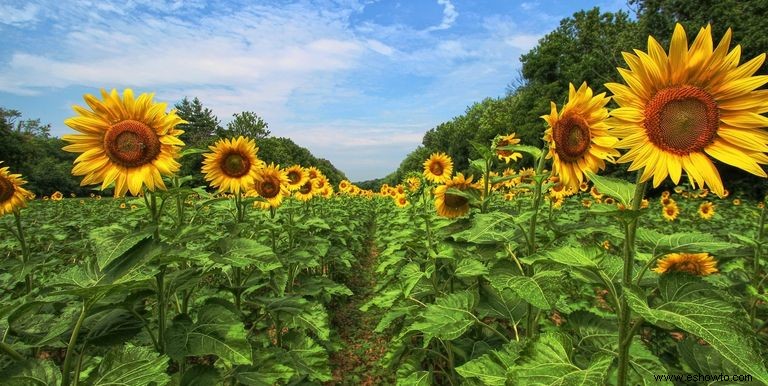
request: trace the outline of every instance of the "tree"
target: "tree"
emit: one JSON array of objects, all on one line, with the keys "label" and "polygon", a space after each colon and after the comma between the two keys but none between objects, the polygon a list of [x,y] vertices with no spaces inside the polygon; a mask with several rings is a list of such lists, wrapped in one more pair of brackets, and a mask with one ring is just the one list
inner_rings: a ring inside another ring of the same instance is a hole
[{"label": "tree", "polygon": [[179,137],[189,147],[204,147],[211,143],[213,138],[214,133],[221,129],[219,120],[210,109],[203,106],[200,100],[196,96],[191,102],[186,96],[183,100],[175,105],[178,115],[189,123],[178,125],[178,128],[186,132]]},{"label": "tree", "polygon": [[218,130],[217,135],[221,138],[235,138],[241,136],[248,137],[254,139],[259,139],[268,137],[271,133],[268,129],[268,123],[255,113],[250,111],[245,111],[243,112],[233,114],[234,119],[227,124],[227,128]]}]

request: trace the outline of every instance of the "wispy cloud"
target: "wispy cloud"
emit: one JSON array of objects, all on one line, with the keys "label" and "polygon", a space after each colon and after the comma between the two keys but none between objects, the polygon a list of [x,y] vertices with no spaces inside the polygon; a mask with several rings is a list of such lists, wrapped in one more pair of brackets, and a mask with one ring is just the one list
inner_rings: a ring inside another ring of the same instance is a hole
[{"label": "wispy cloud", "polygon": [[36,22],[38,13],[40,9],[36,4],[27,4],[20,8],[16,8],[12,6],[0,4],[0,19],[0,23],[15,26],[19,26],[27,24],[32,24]]},{"label": "wispy cloud", "polygon": [[442,30],[449,29],[455,22],[459,15],[454,6],[450,0],[437,0],[438,4],[443,6],[443,18],[441,22],[438,26],[430,27],[427,31]]}]

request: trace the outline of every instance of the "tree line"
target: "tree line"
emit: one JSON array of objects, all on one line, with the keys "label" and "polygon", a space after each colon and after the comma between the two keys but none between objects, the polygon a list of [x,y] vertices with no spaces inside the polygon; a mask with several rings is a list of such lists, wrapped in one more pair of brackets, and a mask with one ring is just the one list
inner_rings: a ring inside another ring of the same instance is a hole
[{"label": "tree line", "polygon": [[[65,194],[88,195],[96,188],[79,186],[80,179],[71,175],[73,162],[77,155],[62,150],[68,143],[57,137],[51,135],[51,125],[42,123],[40,119],[22,119],[23,114],[17,110],[0,107],[0,160],[3,166],[9,166],[12,173],[21,174],[28,183],[25,187],[40,197],[59,191]],[[186,132],[180,136],[188,148],[206,149],[220,138],[232,138],[242,135],[256,139],[259,148],[258,157],[268,163],[272,162],[285,167],[295,164],[318,167],[334,185],[345,179],[345,175],[328,160],[316,157],[307,149],[298,145],[288,138],[271,136],[268,123],[255,113],[248,111],[233,114],[233,119],[224,126],[216,115],[197,98],[186,98],[175,104],[178,116],[189,122],[178,127]],[[180,174],[192,176],[191,186],[208,186],[201,173],[203,154],[189,154],[183,158]]]},{"label": "tree line", "polygon": [[[551,100],[561,106],[566,102],[569,81],[577,87],[585,80],[596,93],[607,92],[604,82],[622,82],[616,67],[627,67],[622,57],[622,52],[630,52],[634,49],[646,50],[648,35],[654,36],[664,47],[668,47],[675,23],[683,24],[690,40],[703,27],[711,23],[716,44],[729,27],[733,32],[732,47],[740,43],[743,58],[752,58],[768,51],[768,37],[763,28],[763,15],[768,14],[768,3],[760,0],[628,0],[633,15],[623,11],[602,13],[599,8],[579,11],[561,21],[557,28],[544,36],[533,49],[521,56],[522,68],[509,84],[505,96],[497,98],[487,98],[468,107],[463,114],[440,124],[425,133],[421,145],[411,152],[394,172],[379,180],[366,181],[363,188],[376,189],[383,183],[398,184],[409,171],[421,171],[423,161],[432,153],[439,151],[448,153],[454,161],[456,171],[468,173],[469,165],[468,160],[479,156],[469,142],[489,143],[495,136],[515,132],[524,144],[541,147],[546,123],[539,117],[549,112]],[[720,172],[737,181],[735,187],[748,194],[754,193],[754,187],[739,181],[751,181],[747,174],[738,169],[719,164]],[[625,174],[627,165],[609,165],[607,174],[621,176]],[[514,168],[531,167],[531,160],[525,158]],[[507,166],[498,165],[499,170]]]}]

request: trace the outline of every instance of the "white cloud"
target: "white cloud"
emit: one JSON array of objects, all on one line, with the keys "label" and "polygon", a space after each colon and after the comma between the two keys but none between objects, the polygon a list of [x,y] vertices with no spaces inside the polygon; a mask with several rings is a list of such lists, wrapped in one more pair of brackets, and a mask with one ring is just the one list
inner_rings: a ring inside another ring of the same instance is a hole
[{"label": "white cloud", "polygon": [[38,6],[34,4],[27,4],[22,8],[15,8],[8,5],[0,5],[0,23],[15,26],[22,26],[28,24],[34,24],[37,20],[39,10],[40,10]]},{"label": "white cloud", "polygon": [[520,6],[523,10],[530,11],[535,9],[538,7],[539,3],[538,1],[533,1],[529,2],[522,2],[520,5]]},{"label": "white cloud", "polygon": [[505,38],[505,42],[509,45],[524,51],[528,51],[537,45],[539,40],[543,35],[522,34],[517,35],[509,36]]},{"label": "white cloud", "polygon": [[428,28],[428,31],[441,30],[449,29],[455,22],[459,15],[454,6],[450,0],[437,0],[438,4],[443,6],[443,18],[440,25]]},{"label": "white cloud", "polygon": [[373,39],[367,39],[366,42],[369,48],[374,51],[385,56],[389,56],[393,55],[395,51],[392,47],[385,44],[380,41]]}]

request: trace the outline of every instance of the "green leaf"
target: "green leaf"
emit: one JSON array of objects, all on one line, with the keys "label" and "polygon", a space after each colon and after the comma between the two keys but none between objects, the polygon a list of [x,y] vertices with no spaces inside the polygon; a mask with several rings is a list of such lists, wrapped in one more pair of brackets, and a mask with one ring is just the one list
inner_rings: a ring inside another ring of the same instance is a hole
[{"label": "green leaf", "polygon": [[739,234],[733,233],[729,233],[729,237],[730,237],[739,241],[743,245],[748,247],[755,248],[758,244],[756,240],[751,237],[746,236]]},{"label": "green leaf", "polygon": [[637,239],[652,248],[654,254],[674,252],[688,252],[692,253],[703,252],[716,252],[726,249],[739,247],[739,245],[723,241],[720,241],[710,234],[690,232],[669,234],[663,234],[650,229],[637,229]]},{"label": "green leaf", "polygon": [[430,372],[424,371],[416,371],[414,372],[410,372],[406,378],[398,379],[396,385],[401,386],[428,386],[432,385]]},{"label": "green leaf", "polygon": [[408,297],[413,289],[424,276],[424,272],[422,272],[419,265],[413,262],[412,262],[405,265],[401,270],[399,275],[403,293],[403,296]]},{"label": "green leaf", "polygon": [[503,146],[495,148],[498,150],[516,151],[523,152],[529,154],[538,160],[542,155],[541,149],[528,145],[523,145],[518,144],[514,145]]},{"label": "green leaf", "polygon": [[160,244],[151,237],[146,237],[128,249],[117,257],[109,261],[102,269],[102,276],[98,283],[102,285],[115,283],[120,279],[129,274],[133,270],[139,269],[143,264],[160,255],[161,249]]},{"label": "green leaf", "polygon": [[221,384],[222,380],[218,370],[212,367],[198,365],[194,365],[185,369],[184,374],[180,382],[180,386],[205,386]]},{"label": "green leaf", "polygon": [[123,343],[140,332],[144,325],[143,321],[127,310],[118,308],[112,308],[92,315],[87,318],[84,325],[87,330],[87,337],[89,344],[100,345],[113,345]]},{"label": "green leaf", "polygon": [[188,315],[182,314],[175,317],[171,326],[168,330],[167,341],[167,351],[169,356],[176,360],[182,360],[187,356],[215,355],[229,364],[252,364],[252,354],[251,347],[247,340],[246,331],[238,318],[233,312],[221,305],[208,303],[200,307],[198,321],[194,324]]},{"label": "green leaf", "polygon": [[636,185],[625,180],[602,176],[600,176],[590,171],[586,171],[585,173],[589,179],[601,193],[614,198],[624,205],[628,207],[632,204],[632,200],[636,189]]},{"label": "green leaf", "polygon": [[522,348],[521,344],[513,341],[504,345],[499,350],[494,350],[479,357],[471,360],[456,368],[457,373],[466,379],[475,378],[482,382],[482,384],[492,386],[501,386],[506,385],[509,369],[513,367],[520,355]]},{"label": "green leaf", "polygon": [[256,266],[261,272],[268,272],[282,267],[282,265],[273,251],[271,247],[260,243],[254,240],[242,238],[225,241],[225,254],[217,255],[211,258],[216,262],[222,264],[230,265],[234,267],[243,268],[252,265]]},{"label": "green leaf", "polygon": [[292,339],[287,339],[286,344],[289,350],[286,354],[287,358],[282,358],[280,362],[293,368],[301,375],[307,375],[310,379],[322,382],[330,381],[332,379],[330,369],[328,365],[328,355],[325,349],[309,337],[304,335],[297,335]]},{"label": "green leaf", "polygon": [[5,385],[12,386],[56,386],[60,384],[61,373],[58,367],[50,360],[40,361],[31,359],[20,363],[15,363],[0,372],[0,377]]},{"label": "green leaf", "polygon": [[567,335],[556,333],[544,333],[533,345],[530,356],[520,365],[512,368],[513,379],[520,385],[540,385],[565,386],[590,385],[601,386],[605,384],[605,376],[614,358],[607,355],[596,355],[586,369],[582,369],[571,362],[569,355],[573,349],[572,343]]},{"label": "green leaf", "polygon": [[537,255],[531,256],[530,261],[533,262],[544,259],[557,263],[572,267],[595,269],[598,268],[599,257],[604,253],[596,247],[572,247],[566,246],[553,250],[540,251]]},{"label": "green leaf", "polygon": [[159,355],[149,348],[143,347],[137,347],[127,343],[125,346],[116,348],[108,352],[102,360],[96,372],[91,374],[86,381],[86,385],[93,386],[107,385],[144,386],[154,383],[159,386],[165,385],[170,381],[170,377],[167,373],[168,357]]},{"label": "green leaf", "polygon": [[476,321],[472,313],[476,300],[473,294],[468,291],[464,291],[437,298],[435,304],[429,304],[425,310],[420,314],[420,319],[410,326],[410,330],[423,332],[427,337],[423,340],[426,346],[433,336],[440,339],[449,340],[456,339],[469,329]]},{"label": "green leaf", "polygon": [[501,212],[477,213],[473,218],[471,227],[463,231],[455,233],[451,236],[455,241],[467,242],[477,244],[493,244],[514,242],[523,233],[514,225],[526,221],[524,217],[518,216],[516,217],[506,213]]},{"label": "green leaf", "polygon": [[542,287],[540,282],[551,281],[553,280],[558,281],[564,276],[560,273],[551,271],[546,271],[538,273],[532,277],[523,276],[507,270],[494,270],[490,278],[491,285],[500,291],[511,289],[521,298],[532,305],[540,309],[549,310],[552,306],[546,294],[546,289]]},{"label": "green leaf", "polygon": [[456,265],[455,276],[461,278],[467,278],[479,276],[483,276],[489,274],[489,270],[487,266],[480,261],[473,258],[468,258],[468,257],[460,260]]},{"label": "green leaf", "polygon": [[696,335],[703,339],[725,358],[741,369],[763,383],[768,383],[768,375],[760,355],[759,344],[748,322],[745,312],[733,305],[732,299],[726,298],[724,293],[695,277],[684,274],[666,274],[660,278],[658,286],[663,300],[652,308],[647,304],[644,294],[638,288],[625,289],[627,298],[631,308],[650,323],[662,325],[671,325]]},{"label": "green leaf", "polygon": [[293,317],[292,321],[294,325],[305,327],[317,335],[320,340],[327,341],[330,339],[330,331],[328,318],[328,314],[322,304],[318,303],[312,303],[312,306],[305,311]]}]

